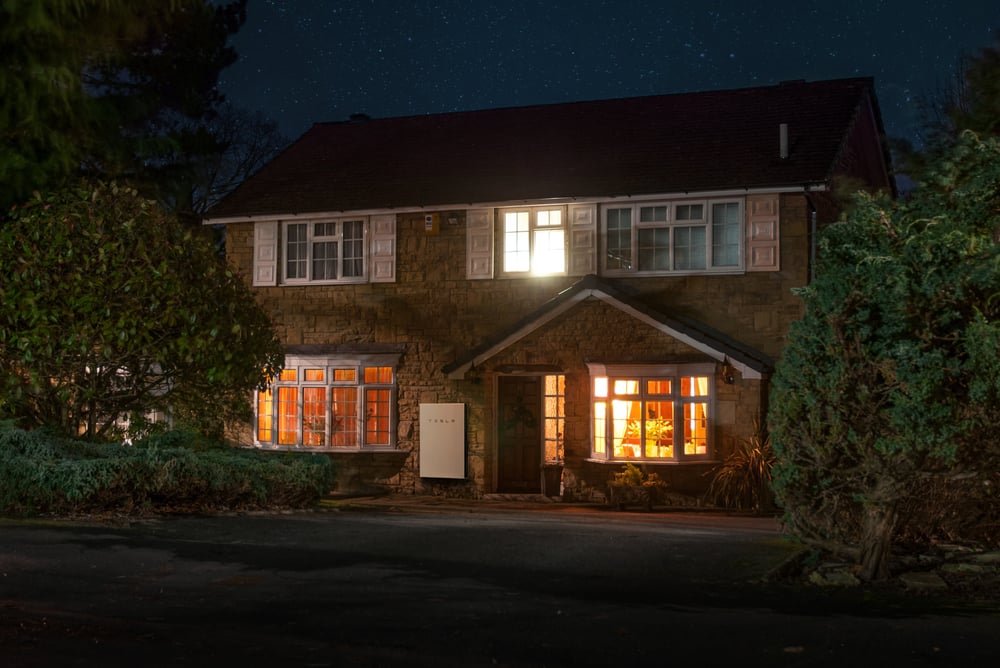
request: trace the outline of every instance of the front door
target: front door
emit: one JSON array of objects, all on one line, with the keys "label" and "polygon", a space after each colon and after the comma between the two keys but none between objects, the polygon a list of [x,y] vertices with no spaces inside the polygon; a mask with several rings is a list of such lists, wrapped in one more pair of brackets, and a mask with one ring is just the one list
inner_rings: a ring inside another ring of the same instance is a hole
[{"label": "front door", "polygon": [[500,376],[498,387],[498,474],[497,491],[508,493],[541,493],[542,433],[541,404],[541,378],[537,376]]}]

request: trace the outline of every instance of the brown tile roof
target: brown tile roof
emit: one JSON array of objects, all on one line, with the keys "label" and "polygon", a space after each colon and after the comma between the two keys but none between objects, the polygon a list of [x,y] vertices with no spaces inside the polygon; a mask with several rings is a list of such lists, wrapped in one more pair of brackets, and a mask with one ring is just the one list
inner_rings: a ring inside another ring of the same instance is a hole
[{"label": "brown tile roof", "polygon": [[[869,104],[882,131],[870,77],[816,82],[792,82],[766,87],[753,88],[317,124],[209,212],[210,218],[431,206],[442,207],[551,198],[601,197],[786,186],[826,182],[835,168],[857,114]],[[790,157],[779,158],[779,124],[788,123]]]}]

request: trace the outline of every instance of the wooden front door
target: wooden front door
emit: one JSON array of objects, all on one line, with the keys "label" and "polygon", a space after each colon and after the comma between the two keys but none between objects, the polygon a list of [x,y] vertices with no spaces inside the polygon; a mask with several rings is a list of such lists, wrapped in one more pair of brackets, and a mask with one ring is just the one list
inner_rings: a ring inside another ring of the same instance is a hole
[{"label": "wooden front door", "polygon": [[500,376],[498,387],[497,411],[498,425],[498,472],[497,491],[508,493],[541,493],[542,435],[541,402],[541,378],[537,376]]}]

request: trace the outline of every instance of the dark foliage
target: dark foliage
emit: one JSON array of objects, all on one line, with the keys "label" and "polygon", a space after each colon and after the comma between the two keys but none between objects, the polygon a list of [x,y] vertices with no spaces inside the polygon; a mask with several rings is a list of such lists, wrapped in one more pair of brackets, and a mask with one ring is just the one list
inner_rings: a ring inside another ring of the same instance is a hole
[{"label": "dark foliage", "polygon": [[100,513],[191,512],[249,509],[305,508],[313,506],[331,489],[333,470],[329,457],[298,453],[271,453],[231,448],[190,433],[169,432],[128,445],[117,443],[92,444],[65,438],[45,430],[25,431],[11,426],[0,422],[0,512],[8,515]]},{"label": "dark foliage", "polygon": [[927,175],[909,201],[901,203],[861,196],[847,219],[829,227],[822,237],[817,279],[800,293],[807,307],[803,319],[794,324],[774,378],[770,420],[777,463],[774,470],[775,487],[790,529],[807,542],[857,558],[865,580],[886,577],[890,547],[901,540],[967,537],[974,523],[997,524],[995,483],[1000,466],[1000,440],[995,429],[1000,417],[1000,247],[995,240],[1000,224],[1000,143],[967,134]]}]

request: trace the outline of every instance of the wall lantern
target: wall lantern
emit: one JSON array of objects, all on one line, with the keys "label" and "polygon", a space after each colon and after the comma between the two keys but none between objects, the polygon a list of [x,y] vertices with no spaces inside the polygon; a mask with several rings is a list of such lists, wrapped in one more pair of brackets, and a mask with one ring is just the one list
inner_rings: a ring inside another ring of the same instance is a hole
[{"label": "wall lantern", "polygon": [[729,362],[728,357],[724,357],[720,369],[720,374],[722,379],[725,384],[733,384],[735,380],[735,370],[732,364]]}]

